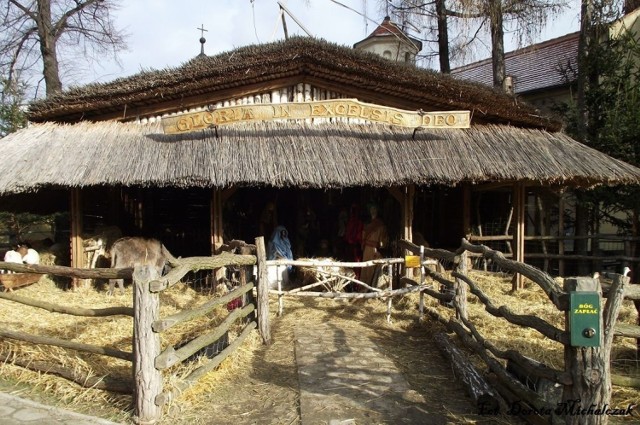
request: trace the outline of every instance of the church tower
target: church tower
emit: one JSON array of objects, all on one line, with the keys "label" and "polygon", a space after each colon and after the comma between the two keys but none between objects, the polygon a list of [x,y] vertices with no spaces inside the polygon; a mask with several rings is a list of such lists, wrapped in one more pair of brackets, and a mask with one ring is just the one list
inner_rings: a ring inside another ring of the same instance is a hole
[{"label": "church tower", "polygon": [[393,61],[414,64],[417,53],[422,49],[422,42],[409,36],[386,16],[381,24],[366,38],[354,44],[354,49],[371,52]]}]

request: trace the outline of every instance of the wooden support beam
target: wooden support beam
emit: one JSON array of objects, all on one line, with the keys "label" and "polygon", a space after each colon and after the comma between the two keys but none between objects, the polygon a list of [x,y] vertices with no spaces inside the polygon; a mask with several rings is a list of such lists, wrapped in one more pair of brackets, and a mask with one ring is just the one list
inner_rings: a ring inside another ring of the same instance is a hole
[{"label": "wooden support beam", "polygon": [[471,235],[472,231],[471,226],[471,183],[464,183],[462,187],[463,191],[463,233],[464,237],[468,239]]},{"label": "wooden support beam", "polygon": [[[71,189],[71,203],[70,207],[71,233],[70,238],[71,266],[75,268],[84,268],[84,252],[82,240],[83,219],[82,202],[81,191],[78,187]],[[73,278],[72,283],[72,287],[74,288],[78,287],[79,279]]]},{"label": "wooden support beam", "polygon": [[[565,195],[563,192],[558,199],[558,237],[564,237],[564,229],[565,225],[564,219],[565,199]],[[558,275],[562,277],[565,275],[565,260],[561,257],[558,260]],[[565,252],[565,243],[563,239],[558,239],[558,256],[564,256]]]},{"label": "wooden support beam", "polygon": [[212,255],[216,254],[218,250],[223,244],[223,236],[222,213],[222,205],[223,191],[218,189],[214,188],[212,192],[211,203],[211,251]]},{"label": "wooden support beam", "polygon": [[[526,194],[524,182],[516,182],[513,187],[513,201],[516,220],[516,228],[514,232],[513,248],[514,250],[514,260],[520,262],[524,262],[525,222],[525,214]],[[523,276],[516,272],[512,284],[513,290],[517,290],[523,288]]]},{"label": "wooden support beam", "polygon": [[[228,196],[231,195],[225,190],[215,188],[212,190],[211,205],[211,251],[212,255],[216,255],[224,243],[223,236],[223,198],[225,198],[225,191]],[[225,275],[225,268],[214,269],[214,277],[216,283]]]},{"label": "wooden support beam", "polygon": [[403,206],[403,239],[408,240],[413,240],[412,233],[413,216],[414,212],[414,206],[415,186],[411,184],[404,187]]},{"label": "wooden support beam", "polygon": [[260,236],[255,239],[257,262],[257,278],[258,282],[257,291],[257,311],[259,332],[265,345],[271,345],[271,337],[269,317],[269,284],[267,278],[266,253],[264,242],[264,237]]}]

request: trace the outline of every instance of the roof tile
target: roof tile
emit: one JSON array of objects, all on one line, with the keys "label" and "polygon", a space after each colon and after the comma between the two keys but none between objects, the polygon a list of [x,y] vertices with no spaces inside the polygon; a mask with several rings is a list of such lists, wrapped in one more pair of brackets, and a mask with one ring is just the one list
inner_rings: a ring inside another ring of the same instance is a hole
[{"label": "roof tile", "polygon": [[[514,78],[515,93],[520,94],[562,86],[574,80],[577,69],[578,43],[580,33],[576,32],[554,39],[506,53],[505,58],[506,74]],[[451,73],[454,77],[489,85],[493,84],[491,59],[487,59],[453,69]]]}]

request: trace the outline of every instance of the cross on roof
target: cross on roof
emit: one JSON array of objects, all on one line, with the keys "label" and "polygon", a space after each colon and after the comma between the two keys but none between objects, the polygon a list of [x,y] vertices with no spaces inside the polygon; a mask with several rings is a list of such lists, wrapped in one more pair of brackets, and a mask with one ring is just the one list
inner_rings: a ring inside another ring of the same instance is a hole
[{"label": "cross on roof", "polygon": [[204,29],[204,25],[202,24],[200,28],[196,28],[201,31],[201,37],[204,37],[204,32],[208,32],[208,30]]},{"label": "cross on roof", "polygon": [[204,32],[208,32],[208,30],[204,29],[204,25],[202,24],[200,28],[196,28],[201,31],[201,37],[199,41],[200,41],[201,45],[201,51],[199,56],[205,56],[204,49],[204,44],[206,41],[206,39],[204,37]]}]

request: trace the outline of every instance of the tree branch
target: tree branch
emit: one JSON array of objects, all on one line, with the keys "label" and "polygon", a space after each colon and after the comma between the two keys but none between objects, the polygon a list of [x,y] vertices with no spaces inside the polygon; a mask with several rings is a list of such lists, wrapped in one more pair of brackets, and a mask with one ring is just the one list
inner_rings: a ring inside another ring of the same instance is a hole
[{"label": "tree branch", "polygon": [[469,12],[460,12],[448,9],[446,9],[446,14],[453,17],[460,18],[469,19],[482,18],[487,16],[487,14],[482,12],[473,13]]},{"label": "tree branch", "polygon": [[33,21],[37,21],[37,15],[32,11],[21,4],[18,1],[14,0],[9,0],[10,3],[14,5],[18,8],[26,15],[30,17]]},{"label": "tree branch", "polygon": [[83,3],[77,2],[77,6],[74,8],[69,10],[63,14],[53,28],[53,33],[56,38],[58,37],[58,34],[60,34],[62,29],[64,29],[66,25],[69,18],[81,12],[87,8],[97,3],[103,2],[105,0],[88,0]]}]

